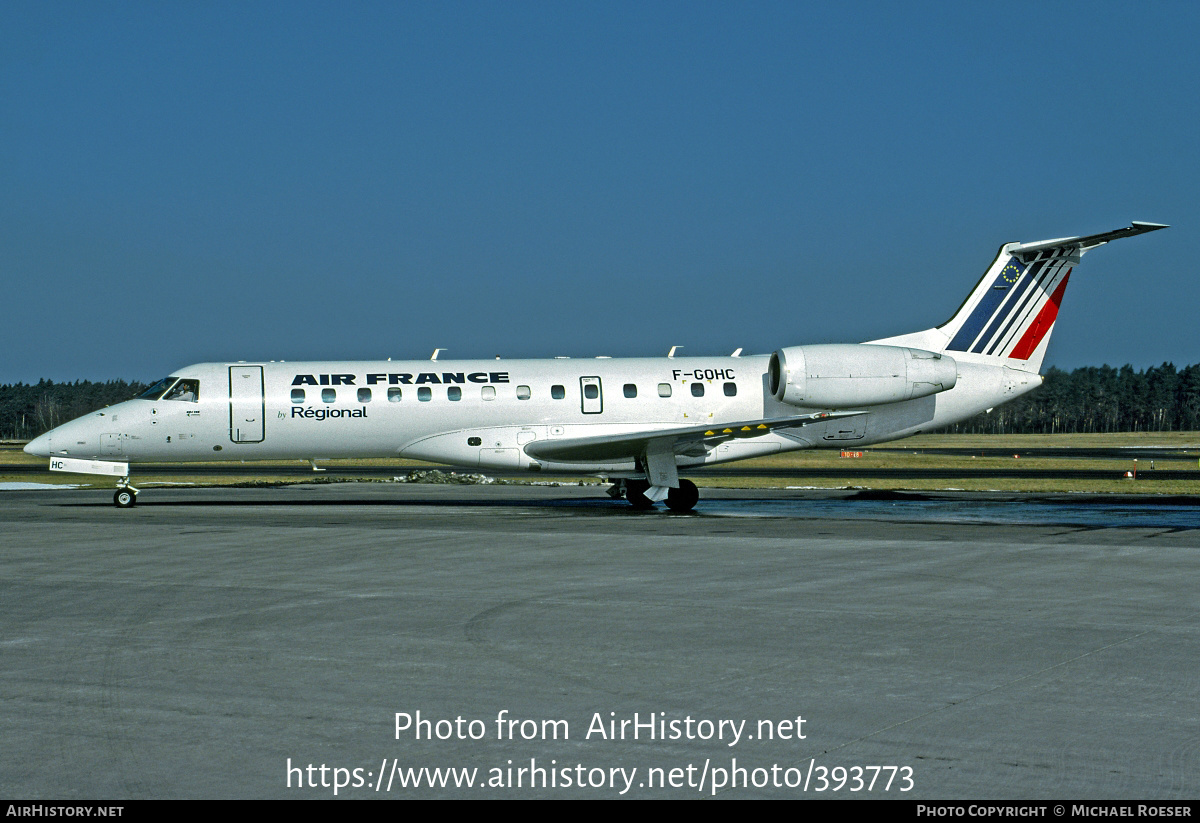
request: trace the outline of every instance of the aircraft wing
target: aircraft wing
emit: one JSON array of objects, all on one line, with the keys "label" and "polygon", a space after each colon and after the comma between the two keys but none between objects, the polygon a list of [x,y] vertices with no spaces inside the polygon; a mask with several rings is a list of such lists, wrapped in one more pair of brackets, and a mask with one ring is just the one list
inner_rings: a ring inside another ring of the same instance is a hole
[{"label": "aircraft wing", "polygon": [[778,429],[794,428],[828,420],[863,415],[864,410],[814,413],[788,417],[654,430],[644,430],[617,434],[533,441],[525,445],[525,452],[533,458],[565,462],[609,462],[641,457],[649,451],[659,452],[669,450],[677,454],[688,454],[698,456],[722,443],[730,440],[757,437]]}]

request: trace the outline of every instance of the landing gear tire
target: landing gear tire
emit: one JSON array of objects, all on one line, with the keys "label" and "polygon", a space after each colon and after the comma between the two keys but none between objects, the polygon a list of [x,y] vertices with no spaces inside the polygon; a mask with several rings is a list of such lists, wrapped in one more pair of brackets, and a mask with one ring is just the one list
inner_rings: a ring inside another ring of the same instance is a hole
[{"label": "landing gear tire", "polygon": [[113,500],[116,506],[120,508],[132,508],[136,502],[136,494],[129,489],[119,489],[115,492]]},{"label": "landing gear tire", "polygon": [[626,491],[625,494],[628,501],[635,510],[647,510],[653,507],[654,502],[645,496],[645,492],[650,488],[649,482],[642,479],[628,479],[625,484]]},{"label": "landing gear tire", "polygon": [[698,502],[698,489],[694,483],[685,479],[679,479],[679,488],[669,489],[665,503],[670,510],[678,512],[684,512],[692,510]]}]

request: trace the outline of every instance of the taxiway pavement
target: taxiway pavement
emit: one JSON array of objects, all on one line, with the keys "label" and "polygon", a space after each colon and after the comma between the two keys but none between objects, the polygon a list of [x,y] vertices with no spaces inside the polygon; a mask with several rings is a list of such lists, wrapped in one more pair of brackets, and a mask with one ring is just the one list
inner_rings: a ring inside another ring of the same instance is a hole
[{"label": "taxiway pavement", "polygon": [[[928,518],[920,500],[863,518],[850,498],[843,512],[827,513],[833,493],[704,491],[697,515],[634,512],[591,487],[345,485],[146,491],[132,511],[113,508],[109,492],[57,490],[0,492],[0,796],[57,799],[334,797],[333,781],[347,779],[337,797],[829,797],[840,766],[850,770],[837,796],[916,799],[1193,798],[1200,794],[1200,532],[1174,519],[1080,525],[1056,509],[1013,525],[1000,513],[977,523]],[[396,781],[427,768],[475,769],[476,787],[401,788]],[[853,792],[855,767],[896,767],[891,789]],[[449,739],[419,740],[395,718],[417,714]],[[622,720],[668,724],[638,732]],[[742,512],[735,503],[749,493],[758,503]],[[705,499],[725,502],[719,513],[705,512]],[[805,516],[807,498],[827,512]],[[496,719],[536,722],[504,728]]]}]

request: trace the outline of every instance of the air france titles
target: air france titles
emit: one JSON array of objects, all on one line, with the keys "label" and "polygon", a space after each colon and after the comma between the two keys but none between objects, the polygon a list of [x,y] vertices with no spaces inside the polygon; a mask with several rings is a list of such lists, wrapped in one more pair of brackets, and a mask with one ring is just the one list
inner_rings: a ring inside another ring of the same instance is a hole
[{"label": "air france titles", "polygon": [[[392,385],[455,384],[473,383],[482,384],[509,383],[509,376],[508,372],[448,372],[436,373],[369,373],[365,375],[365,386],[383,384]],[[359,376],[354,374],[305,374],[294,376],[291,386],[309,386],[355,386]]]},{"label": "air france titles", "polygon": [[[383,384],[390,385],[456,384],[473,383],[482,384],[509,383],[508,372],[447,372],[429,373],[369,373],[362,377],[366,386]],[[365,404],[355,408],[316,408],[309,406],[293,405],[291,409],[291,418],[322,420],[336,418],[366,418],[368,414]],[[355,374],[330,373],[326,374],[299,374],[294,376],[291,386],[356,386],[360,376]]]}]

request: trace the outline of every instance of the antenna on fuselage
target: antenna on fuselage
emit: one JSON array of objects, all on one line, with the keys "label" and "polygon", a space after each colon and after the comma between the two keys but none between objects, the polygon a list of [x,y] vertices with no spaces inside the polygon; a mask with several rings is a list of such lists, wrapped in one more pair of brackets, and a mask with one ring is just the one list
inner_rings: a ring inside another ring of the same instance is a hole
[{"label": "antenna on fuselage", "polygon": [[678,348],[684,348],[680,345],[676,345],[671,347],[668,353],[667,358],[673,358]]},{"label": "antenna on fuselage", "polygon": [[431,356],[431,361],[437,361],[439,353],[447,350],[443,348],[435,348]]}]

